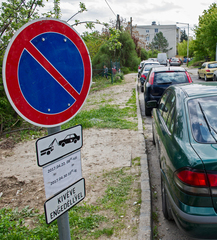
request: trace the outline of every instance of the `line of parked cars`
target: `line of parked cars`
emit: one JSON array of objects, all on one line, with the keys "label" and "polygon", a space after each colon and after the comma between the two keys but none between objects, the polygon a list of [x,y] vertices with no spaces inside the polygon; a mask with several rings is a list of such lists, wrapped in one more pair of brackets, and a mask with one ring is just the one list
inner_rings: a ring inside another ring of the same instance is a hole
[{"label": "line of parked cars", "polygon": [[[155,65],[150,67],[144,82],[144,88],[145,114],[148,116],[153,115],[152,120],[153,142],[155,144],[159,159],[161,179],[162,209],[165,218],[170,221],[174,220],[179,228],[185,232],[189,236],[199,239],[217,239],[217,137],[217,82],[203,83],[193,83],[189,74],[184,68],[158,65]],[[211,73],[206,70],[206,73],[201,73],[200,77],[206,78],[203,74]]]}]

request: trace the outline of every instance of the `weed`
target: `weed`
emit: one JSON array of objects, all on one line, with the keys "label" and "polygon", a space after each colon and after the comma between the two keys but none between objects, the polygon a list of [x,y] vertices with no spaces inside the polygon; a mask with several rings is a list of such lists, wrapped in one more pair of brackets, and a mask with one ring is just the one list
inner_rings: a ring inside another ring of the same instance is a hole
[{"label": "weed", "polygon": [[153,221],[158,222],[158,216],[157,212],[152,212],[152,217]]},{"label": "weed", "polygon": [[153,231],[153,237],[154,239],[158,239],[158,231],[157,226],[154,226]]}]

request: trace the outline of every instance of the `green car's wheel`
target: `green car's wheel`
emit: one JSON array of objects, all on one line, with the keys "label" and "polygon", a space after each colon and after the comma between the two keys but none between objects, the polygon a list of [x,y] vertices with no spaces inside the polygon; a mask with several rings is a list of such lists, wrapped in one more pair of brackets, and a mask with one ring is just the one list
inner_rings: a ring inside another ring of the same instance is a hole
[{"label": "green car's wheel", "polygon": [[198,79],[201,79],[199,72],[198,74]]},{"label": "green car's wheel", "polygon": [[163,179],[161,174],[161,187],[162,203],[162,209],[164,216],[167,220],[173,220],[172,212],[168,198],[167,193],[165,186],[164,180]]}]

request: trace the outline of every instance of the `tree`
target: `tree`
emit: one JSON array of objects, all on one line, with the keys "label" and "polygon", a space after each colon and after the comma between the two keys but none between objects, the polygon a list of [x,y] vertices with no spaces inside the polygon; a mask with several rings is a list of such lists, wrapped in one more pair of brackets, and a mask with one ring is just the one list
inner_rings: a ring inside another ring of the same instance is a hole
[{"label": "tree", "polygon": [[180,42],[183,42],[183,40],[187,41],[188,39],[188,37],[185,31],[185,28],[183,32],[182,30],[181,33]]},{"label": "tree", "polygon": [[211,4],[208,10],[204,10],[202,16],[199,16],[199,24],[194,29],[195,34],[196,38],[195,43],[195,53],[196,57],[200,59],[205,59],[203,58],[214,60],[215,58],[216,49],[217,37],[216,33],[217,25],[217,7],[216,3],[212,3],[214,4]]},{"label": "tree", "polygon": [[[0,70],[2,74],[2,63],[4,55],[5,50],[10,40],[16,31],[27,22],[32,19],[38,18],[39,16],[37,12],[38,7],[43,7],[43,0],[31,0],[27,1],[15,0],[7,0],[6,2],[2,2],[0,9]],[[17,122],[18,117],[8,101],[3,86],[2,75],[0,75],[0,133],[5,129],[13,124],[13,122]],[[45,16],[49,16],[52,14],[51,12]]]},{"label": "tree", "polygon": [[[186,40],[182,40],[184,41],[178,44],[178,55],[181,56],[187,57],[187,42]],[[189,39],[189,57],[193,57],[195,49],[195,40],[191,39],[190,41]]]},{"label": "tree", "polygon": [[[104,62],[109,63],[111,59],[112,60],[115,61],[115,60],[120,59],[121,66],[128,67],[133,70],[135,68],[137,68],[140,61],[140,58],[138,58],[135,48],[135,45],[128,31],[121,31],[110,28],[110,35],[109,37],[104,44],[100,47],[99,51],[94,57],[92,63],[93,67],[102,69]],[[114,32],[115,34],[116,32],[115,37],[114,36]]]},{"label": "tree", "polygon": [[159,32],[158,34],[157,32],[153,39],[151,45],[151,49],[156,49],[161,52],[167,52],[169,49],[166,48],[169,46],[168,42],[165,37],[164,37],[162,32]]},{"label": "tree", "polygon": [[101,34],[97,31],[93,31],[92,33],[84,32],[82,35],[82,39],[84,40],[89,52],[91,59],[96,55],[99,50],[101,46],[105,41],[107,37],[106,36],[105,34]]}]

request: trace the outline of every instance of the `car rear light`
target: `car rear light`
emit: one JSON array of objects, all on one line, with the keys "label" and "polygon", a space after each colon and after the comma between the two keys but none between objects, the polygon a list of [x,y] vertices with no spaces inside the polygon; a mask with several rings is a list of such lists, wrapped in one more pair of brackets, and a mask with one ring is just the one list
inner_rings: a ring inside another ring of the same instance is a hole
[{"label": "car rear light", "polygon": [[141,69],[140,65],[138,68],[139,69]]},{"label": "car rear light", "polygon": [[208,69],[206,69],[206,72],[210,72],[210,70]]},{"label": "car rear light", "polygon": [[189,84],[190,83],[192,83],[192,80],[190,75],[187,71],[186,74]]},{"label": "car rear light", "polygon": [[154,77],[155,73],[153,72],[150,77],[149,80],[149,84],[152,85],[153,85],[154,81]]},{"label": "car rear light", "polygon": [[145,79],[146,79],[146,76],[143,74],[140,76]]},{"label": "car rear light", "polygon": [[209,183],[206,172],[202,170],[198,170],[187,168],[175,172],[175,177],[174,179],[176,184],[182,191],[187,193],[188,194],[195,195],[210,196],[210,192]]}]

